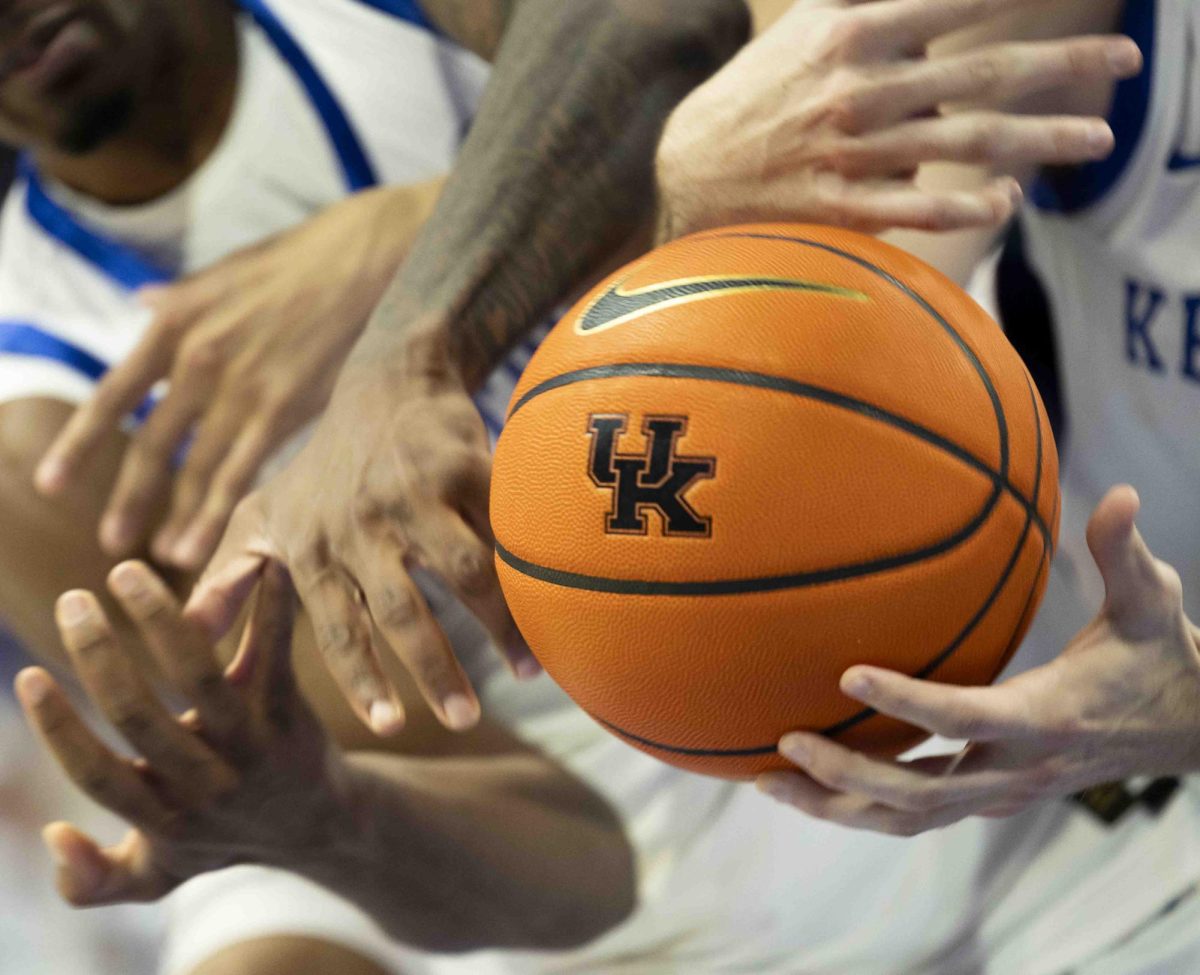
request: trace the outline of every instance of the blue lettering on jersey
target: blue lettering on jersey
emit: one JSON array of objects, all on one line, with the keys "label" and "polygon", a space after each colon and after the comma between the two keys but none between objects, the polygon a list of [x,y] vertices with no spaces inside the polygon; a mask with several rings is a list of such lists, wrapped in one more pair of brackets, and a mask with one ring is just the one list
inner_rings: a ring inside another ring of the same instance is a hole
[{"label": "blue lettering on jersey", "polygon": [[1166,297],[1162,291],[1127,278],[1125,311],[1126,333],[1126,355],[1131,364],[1140,365],[1144,356],[1146,367],[1153,372],[1160,373],[1164,371],[1163,361],[1150,335],[1150,330]]},{"label": "blue lettering on jersey", "polygon": [[1183,295],[1184,335],[1184,343],[1182,372],[1185,377],[1194,382],[1200,383],[1200,371],[1196,359],[1197,352],[1200,348],[1200,294]]}]

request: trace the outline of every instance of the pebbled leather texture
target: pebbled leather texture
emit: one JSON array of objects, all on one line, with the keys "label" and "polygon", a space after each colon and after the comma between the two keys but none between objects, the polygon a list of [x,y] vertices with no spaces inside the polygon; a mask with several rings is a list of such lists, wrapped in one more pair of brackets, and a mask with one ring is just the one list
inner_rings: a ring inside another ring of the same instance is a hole
[{"label": "pebbled leather texture", "polygon": [[[997,325],[958,286],[917,259],[873,238],[831,228],[763,224],[707,232],[671,243],[623,268],[583,298],[549,335],[521,378],[496,455],[491,504],[499,573],[514,617],[547,671],[585,710],[635,745],[675,765],[737,779],[782,765],[773,748],[783,732],[819,728],[867,750],[895,753],[919,740],[914,728],[867,714],[837,690],[838,677],[852,663],[872,663],[963,685],[991,682],[1014,650],[1040,602],[1058,523],[1057,455],[1048,421],[1027,372]],[[624,428],[596,466],[595,416],[622,418]],[[672,444],[660,443],[658,468],[647,418],[663,418],[680,428]]]}]

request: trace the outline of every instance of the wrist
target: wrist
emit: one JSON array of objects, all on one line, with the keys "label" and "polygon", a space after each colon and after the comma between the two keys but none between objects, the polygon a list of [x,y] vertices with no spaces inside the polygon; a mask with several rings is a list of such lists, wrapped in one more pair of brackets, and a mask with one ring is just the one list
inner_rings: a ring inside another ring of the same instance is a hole
[{"label": "wrist", "polygon": [[[402,327],[369,325],[352,350],[340,377],[338,386],[352,388],[365,384],[377,388],[380,383],[387,383],[386,388],[429,392],[449,389],[470,390],[485,378],[491,367],[474,365],[474,359],[455,337],[452,319],[448,315],[425,313],[408,320]],[[383,316],[395,322],[385,299],[373,318]]]},{"label": "wrist", "polygon": [[336,890],[342,889],[350,878],[360,874],[372,862],[371,853],[376,847],[371,838],[375,832],[376,811],[375,791],[363,773],[345,756],[333,748],[323,789],[313,791],[320,794],[302,814],[308,824],[303,842],[289,845],[289,849],[279,851],[267,865],[289,870]]}]

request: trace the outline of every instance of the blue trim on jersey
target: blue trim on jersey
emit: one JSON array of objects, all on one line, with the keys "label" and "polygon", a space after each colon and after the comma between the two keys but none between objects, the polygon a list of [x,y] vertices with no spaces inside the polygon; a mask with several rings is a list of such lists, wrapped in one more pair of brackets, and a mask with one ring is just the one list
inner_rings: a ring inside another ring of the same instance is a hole
[{"label": "blue trim on jersey", "polygon": [[[29,322],[0,319],[0,354],[5,354],[54,362],[64,366],[96,383],[108,371],[109,365],[89,352],[62,339]],[[147,397],[132,414],[138,422],[142,422],[152,410],[155,403],[153,397]]]},{"label": "blue trim on jersey", "polygon": [[15,355],[57,362],[93,381],[99,380],[108,370],[108,364],[86,351],[51,334],[28,322],[0,320],[0,352]]},{"label": "blue trim on jersey", "polygon": [[282,57],[291,67],[308,94],[311,101],[324,123],[336,151],[347,186],[352,193],[379,185],[376,172],[346,113],[307,55],[263,0],[238,0],[239,5],[249,14],[264,32]]},{"label": "blue trim on jersey", "polygon": [[[177,271],[158,266],[133,248],[87,227],[46,193],[31,159],[23,156],[19,168],[27,187],[27,208],[31,219],[45,231],[95,266],[116,283],[131,290],[147,285],[167,283],[177,278]],[[377,186],[378,181],[374,168],[349,119],[333,93],[299,45],[263,0],[237,0],[240,5],[261,29],[297,77],[321,119],[340,163],[347,187],[352,192]]]},{"label": "blue trim on jersey", "polygon": [[441,34],[439,30],[428,17],[419,3],[414,0],[356,0],[358,2],[389,15],[408,22],[432,33]]},{"label": "blue trim on jersey", "polygon": [[1113,187],[1125,171],[1137,148],[1144,130],[1151,97],[1155,65],[1156,0],[1127,0],[1121,30],[1135,41],[1142,51],[1144,65],[1140,74],[1118,84],[1108,120],[1115,136],[1115,149],[1106,159],[1069,169],[1044,170],[1032,189],[1029,199],[1041,210],[1065,213],[1074,213],[1099,202]]},{"label": "blue trim on jersey", "polygon": [[166,283],[176,277],[173,272],[150,261],[134,249],[90,229],[46,194],[31,160],[23,155],[18,162],[18,170],[26,183],[26,205],[29,216],[45,232],[58,240],[103,271],[109,277],[126,288],[135,289],[146,285]]}]

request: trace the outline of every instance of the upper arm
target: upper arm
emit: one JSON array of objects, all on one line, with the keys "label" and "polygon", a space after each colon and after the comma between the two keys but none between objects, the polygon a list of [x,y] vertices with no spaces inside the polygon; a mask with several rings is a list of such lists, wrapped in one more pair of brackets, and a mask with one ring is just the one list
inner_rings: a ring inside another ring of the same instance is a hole
[{"label": "upper arm", "polygon": [[[106,596],[105,579],[114,562],[99,549],[96,530],[104,504],[115,478],[127,438],[115,431],[100,448],[80,481],[58,498],[45,498],[33,488],[33,471],[40,458],[75,407],[46,397],[0,403],[0,538],[0,616],[27,649],[42,661],[61,667],[65,659],[53,617],[53,606],[59,594],[71,588],[86,588]],[[123,618],[112,603],[105,604],[115,623],[122,628]]]}]

